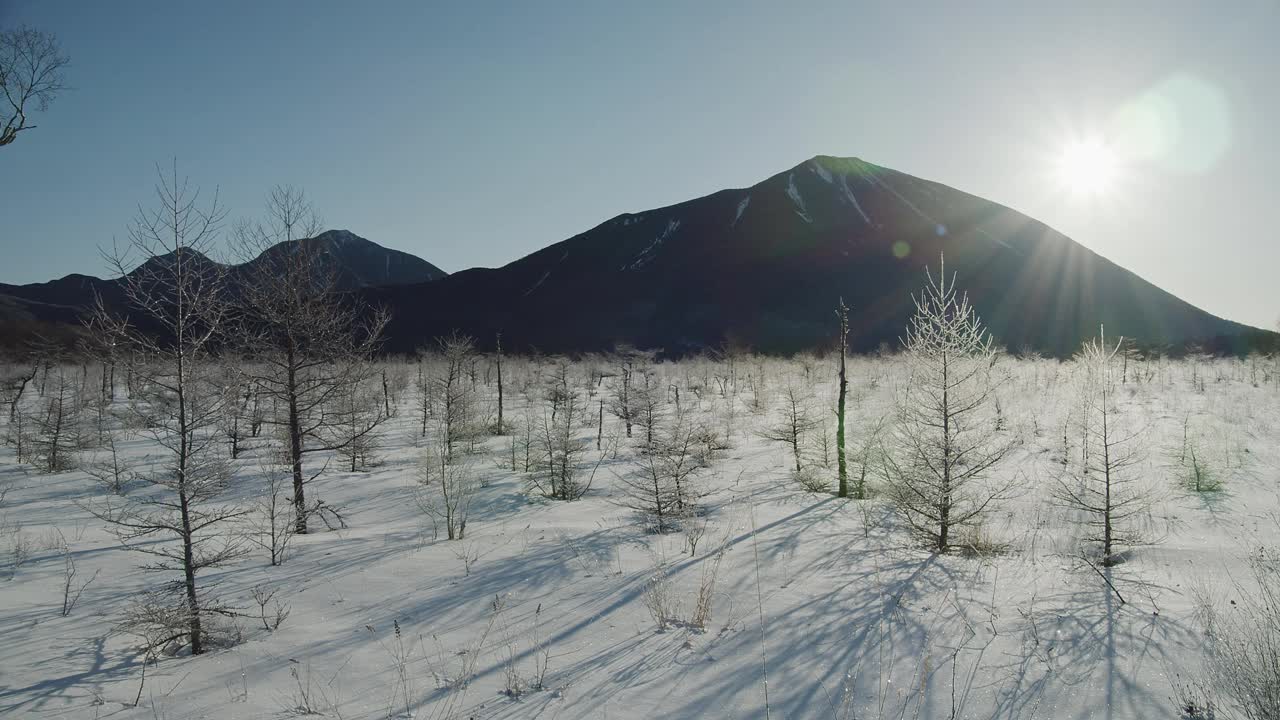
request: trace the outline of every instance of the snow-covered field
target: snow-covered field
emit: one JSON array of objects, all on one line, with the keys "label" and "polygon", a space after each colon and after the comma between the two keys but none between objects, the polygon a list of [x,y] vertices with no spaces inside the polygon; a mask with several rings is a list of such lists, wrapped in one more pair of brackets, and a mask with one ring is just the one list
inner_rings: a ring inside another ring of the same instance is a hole
[{"label": "snow-covered field", "polygon": [[[173,577],[140,570],[147,556],[127,550],[89,510],[110,496],[81,469],[45,474],[0,449],[0,482],[10,488],[0,509],[0,718],[267,718],[315,713],[337,718],[1179,718],[1177,686],[1203,677],[1204,632],[1195,615],[1197,591],[1229,603],[1250,579],[1247,555],[1277,539],[1280,379],[1269,360],[1130,361],[1115,401],[1123,426],[1140,431],[1141,462],[1128,472],[1154,502],[1134,523],[1147,542],[1124,550],[1123,562],[1105,571],[1081,560],[1082,525],[1055,498],[1059,481],[1075,472],[1081,445],[1079,379],[1071,362],[1004,358],[1010,377],[997,391],[1000,439],[1015,443],[989,481],[1016,480],[1012,497],[994,503],[979,528],[963,531],[970,548],[937,555],[922,547],[888,501],[871,431],[884,418],[880,439],[892,453],[895,400],[906,380],[904,363],[892,357],[851,359],[848,419],[851,476],[867,465],[871,499],[855,501],[805,489],[796,481],[791,447],[761,436],[783,416],[786,388],[799,389],[815,426],[804,438],[806,476],[835,480],[835,358],[693,360],[651,365],[661,424],[680,410],[727,441],[695,477],[703,515],[680,519],[680,531],[655,534],[624,504],[623,483],[642,469],[644,429],[637,425],[630,440],[606,406],[598,452],[599,403],[615,397],[618,364],[603,358],[580,360],[569,369],[584,409],[574,430],[586,449],[579,471],[591,488],[576,502],[549,500],[531,491],[511,434],[483,437],[467,458],[481,485],[471,506],[464,539],[448,541],[416,501],[424,452],[415,362],[390,364],[395,415],[380,427],[374,465],[357,472],[323,453],[307,456],[310,495],[344,511],[347,528],[294,537],[285,563],[272,567],[262,549],[199,576],[201,590],[244,612],[223,622],[239,628],[240,642],[145,662],[137,637],[115,630],[127,606],[145,590]],[[505,411],[508,424],[539,423],[551,407],[542,389],[555,361],[507,359]],[[268,431],[247,440],[222,503],[246,506],[263,491],[262,466],[277,441]],[[122,453],[141,465],[161,452],[153,439],[113,417],[109,425]],[[253,587],[271,588],[290,612],[277,629],[263,627]],[[497,400],[491,357],[479,357],[476,383],[484,417],[491,423]],[[1188,488],[1188,445],[1222,488],[1200,493]],[[74,587],[93,577],[68,615],[62,614],[67,556],[75,561]],[[711,610],[701,629],[694,622],[700,589]],[[32,389],[23,406],[36,413],[43,401]],[[102,455],[100,447],[80,450],[82,464]],[[688,536],[703,531],[693,554]],[[112,408],[124,418],[122,395]]]}]

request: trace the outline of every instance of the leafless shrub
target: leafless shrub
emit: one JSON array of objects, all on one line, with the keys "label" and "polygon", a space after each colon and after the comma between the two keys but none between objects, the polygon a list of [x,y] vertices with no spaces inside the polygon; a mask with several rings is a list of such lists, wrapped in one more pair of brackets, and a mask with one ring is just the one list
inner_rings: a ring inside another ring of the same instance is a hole
[{"label": "leafless shrub", "polygon": [[0,532],[4,537],[9,564],[10,578],[14,577],[19,569],[28,561],[33,550],[33,542],[29,534],[25,532],[21,522],[10,523],[5,517],[3,524],[0,528]]},{"label": "leafless shrub", "polygon": [[81,468],[105,490],[117,495],[124,495],[134,477],[134,462],[122,457],[118,450],[116,439],[111,433],[107,433],[104,439],[106,454],[97,454]]},{"label": "leafless shrub", "polygon": [[476,474],[468,458],[460,454],[451,460],[446,445],[442,442],[430,446],[417,466],[418,482],[414,497],[419,508],[430,517],[435,527],[444,526],[448,540],[462,540],[465,536],[470,508],[479,486]]},{"label": "leafless shrub", "polygon": [[259,465],[265,484],[258,496],[253,500],[252,509],[247,518],[247,538],[250,542],[267,551],[271,566],[281,565],[288,557],[290,545],[294,535],[296,525],[294,516],[295,508],[288,494],[290,490],[290,471],[279,462],[273,462],[268,456]]},{"label": "leafless shrub", "polygon": [[722,543],[709,560],[704,561],[701,567],[699,585],[694,601],[694,606],[689,621],[689,625],[696,630],[705,632],[712,618],[715,590],[719,570],[726,551],[726,546]]},{"label": "leafless shrub", "polygon": [[1199,679],[1184,679],[1176,673],[1171,682],[1174,695],[1170,698],[1174,705],[1178,720],[1216,720],[1217,714],[1217,704],[1214,700],[1214,690],[1210,685]]},{"label": "leafless shrub", "polygon": [[[259,608],[258,615],[265,630],[272,632],[278,629],[285,622],[292,609],[278,597],[278,588],[272,588],[262,584],[257,584],[251,590],[252,598]],[[267,605],[271,606],[269,611]]]},{"label": "leafless shrub", "polygon": [[303,664],[290,657],[290,676],[294,683],[293,688],[282,709],[287,714],[297,716],[333,716],[341,718],[340,708],[341,704],[340,696],[334,684],[340,674],[335,674],[330,680],[322,685],[313,679],[312,667],[310,662]]},{"label": "leafless shrub", "polygon": [[828,474],[817,468],[810,466],[792,473],[793,480],[806,492],[821,494],[829,494],[832,490],[832,483]]},{"label": "leafless shrub", "polygon": [[645,583],[643,595],[643,603],[660,631],[664,631],[676,623],[679,619],[677,600],[668,576],[668,569],[665,563],[659,563],[652,574]]},{"label": "leafless shrub", "polygon": [[85,590],[98,576],[100,569],[95,571],[89,579],[82,583],[76,584],[77,569],[74,557],[64,539],[62,547],[64,564],[64,569],[62,587],[62,594],[61,615],[65,617],[69,616]]},{"label": "leafless shrub", "polygon": [[780,420],[772,425],[768,426],[758,433],[762,438],[788,445],[793,457],[795,473],[799,474],[803,470],[802,451],[811,431],[819,425],[818,421],[813,418],[810,407],[810,396],[806,389],[792,381],[783,389],[783,401]]},{"label": "leafless shrub", "polygon": [[540,691],[544,689],[552,657],[549,645],[544,638],[541,627],[543,605],[539,603],[531,619],[528,644],[533,667],[531,673],[527,675],[521,672],[517,662],[518,652],[518,642],[505,615],[506,597],[495,597],[494,607],[499,618],[498,623],[502,631],[504,648],[502,657],[504,677],[504,694],[512,698],[518,698],[530,691]]},{"label": "leafless shrub", "polygon": [[1197,600],[1198,615],[1204,630],[1208,652],[1206,660],[1210,684],[1219,691],[1232,709],[1248,720],[1272,720],[1280,716],[1280,673],[1276,672],[1280,654],[1280,558],[1274,551],[1263,548],[1252,553],[1248,560],[1252,575],[1251,584],[1237,583],[1229,591],[1237,597],[1226,602],[1220,593],[1202,589]]}]

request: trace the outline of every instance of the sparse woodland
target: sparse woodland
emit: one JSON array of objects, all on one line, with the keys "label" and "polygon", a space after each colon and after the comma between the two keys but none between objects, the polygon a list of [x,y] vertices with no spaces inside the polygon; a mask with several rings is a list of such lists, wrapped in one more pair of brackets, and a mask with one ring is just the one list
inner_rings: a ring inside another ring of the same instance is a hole
[{"label": "sparse woodland", "polygon": [[[872,357],[829,351],[792,358],[761,357],[736,348],[673,361],[629,348],[576,358],[522,356],[459,333],[430,342],[409,358],[377,354],[383,318],[373,309],[343,305],[307,253],[283,254],[271,277],[232,278],[194,252],[213,253],[224,229],[215,197],[198,193],[175,170],[162,174],[158,207],[135,222],[131,256],[116,256],[135,312],[128,318],[102,310],[93,323],[95,343],[76,355],[38,348],[0,363],[4,449],[0,461],[0,621],[5,628],[0,716],[161,717],[640,717],[1000,718],[1079,716],[1106,706],[1109,717],[1280,718],[1279,629],[1275,608],[1280,361],[1274,358],[1161,357],[1100,331],[1072,360],[1003,352],[943,267],[922,278],[915,319],[896,350]],[[273,191],[264,220],[235,226],[240,247],[257,251],[310,234],[315,215],[298,189]],[[161,341],[139,329],[141,318],[168,331]],[[833,339],[844,333],[844,315],[831,317]]]}]

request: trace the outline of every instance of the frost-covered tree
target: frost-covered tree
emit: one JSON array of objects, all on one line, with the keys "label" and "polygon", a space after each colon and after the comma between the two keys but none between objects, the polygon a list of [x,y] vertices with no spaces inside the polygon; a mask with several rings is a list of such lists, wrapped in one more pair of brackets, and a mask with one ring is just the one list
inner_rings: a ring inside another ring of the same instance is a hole
[{"label": "frost-covered tree", "polygon": [[386,418],[384,399],[380,392],[364,383],[354,383],[339,392],[326,412],[332,416],[333,436],[338,442],[337,455],[343,459],[351,473],[367,467],[375,462],[375,456],[380,444],[378,428]]},{"label": "frost-covered tree", "polygon": [[698,475],[709,465],[710,457],[707,451],[704,429],[692,423],[685,412],[677,412],[672,418],[661,423],[652,443],[637,453],[637,470],[631,474],[620,476],[622,494],[618,504],[642,514],[655,532],[664,533],[678,528],[679,521],[698,512],[698,502],[705,494],[698,481]]},{"label": "frost-covered tree", "polygon": [[432,395],[438,416],[439,439],[449,459],[453,459],[461,446],[464,451],[480,436],[482,429],[478,420],[478,399],[475,385],[468,375],[468,369],[476,354],[473,338],[455,333],[437,340],[439,357],[431,377]]},{"label": "frost-covered tree", "polygon": [[72,368],[64,364],[59,364],[49,370],[41,403],[34,417],[26,424],[30,429],[30,440],[27,448],[31,458],[42,472],[55,473],[74,467],[79,442],[78,437],[84,400],[83,393]]},{"label": "frost-covered tree", "polygon": [[1145,537],[1137,523],[1149,510],[1155,499],[1152,491],[1132,469],[1143,460],[1142,433],[1133,429],[1121,408],[1116,364],[1123,349],[1123,341],[1109,345],[1101,331],[1099,337],[1086,342],[1076,360],[1081,373],[1079,392],[1082,404],[1083,456],[1077,472],[1058,479],[1055,497],[1062,506],[1077,514],[1086,530],[1084,540],[1099,549],[1101,565],[1115,565],[1117,548],[1142,542]]},{"label": "frost-covered tree", "polygon": [[291,465],[286,452],[277,452],[259,460],[259,468],[262,481],[257,495],[252,502],[252,508],[247,520],[246,537],[250,542],[268,552],[270,566],[281,565],[288,557],[290,544],[295,530],[295,511],[291,497]]},{"label": "frost-covered tree", "polygon": [[[177,642],[199,655],[205,648],[207,617],[224,609],[197,585],[200,573],[239,557],[240,548],[221,528],[245,513],[237,506],[216,502],[227,486],[230,474],[218,429],[225,396],[211,353],[227,318],[223,292],[224,268],[203,255],[216,240],[223,215],[215,194],[206,208],[198,206],[199,192],[177,177],[176,164],[170,178],[162,175],[156,191],[160,202],[153,211],[141,210],[130,229],[130,249],[142,256],[135,268],[128,255],[116,252],[109,258],[119,275],[129,315],[120,317],[98,304],[94,326],[110,334],[109,340],[145,359],[134,370],[137,374],[130,409],[164,454],[156,466],[135,476],[151,485],[150,491],[104,501],[90,510],[108,523],[128,548],[151,557],[144,569],[177,576],[146,595],[146,601],[134,606],[125,622],[131,631],[144,635],[152,648]],[[136,323],[146,323],[145,332]]]},{"label": "frost-covered tree", "polygon": [[607,405],[610,412],[624,422],[626,437],[631,439],[636,414],[633,402],[632,384],[634,371],[634,359],[630,353],[624,351],[620,353],[617,361],[619,370],[613,385],[613,393],[609,400]]},{"label": "frost-covered tree", "polygon": [[759,435],[765,439],[786,444],[790,449],[793,457],[794,471],[798,474],[803,472],[802,449],[809,434],[819,423],[812,415],[810,404],[810,397],[806,389],[795,382],[790,382],[784,389],[782,395],[783,400],[778,421],[759,431]]},{"label": "frost-covered tree", "polygon": [[644,430],[646,446],[653,446],[655,435],[663,414],[664,391],[659,386],[652,368],[642,367],[638,371],[638,379],[633,372],[631,380],[631,398],[634,421]]},{"label": "frost-covered tree", "polygon": [[937,551],[946,552],[956,541],[955,530],[979,520],[994,502],[1008,495],[1011,483],[988,483],[988,472],[1005,457],[1012,444],[997,433],[993,407],[993,394],[1000,377],[992,368],[998,356],[993,341],[965,295],[958,293],[943,264],[936,279],[926,270],[928,282],[915,301],[916,312],[907,326],[903,356],[909,374],[897,400],[896,452],[887,457],[893,499],[903,519]]},{"label": "frost-covered tree", "polygon": [[528,477],[529,486],[539,494],[550,499],[569,501],[580,499],[590,487],[591,480],[582,481],[583,461],[588,449],[588,443],[577,432],[586,412],[579,391],[566,381],[562,386],[563,393],[551,408],[545,408],[537,426],[535,441],[538,460],[535,472]]},{"label": "frost-covered tree", "polygon": [[6,363],[0,373],[0,403],[4,404],[7,409],[7,418],[11,422],[15,419],[20,405],[27,388],[38,372],[38,365],[34,363],[28,364]]},{"label": "frost-covered tree", "polygon": [[415,498],[420,509],[431,518],[437,528],[443,523],[447,540],[464,540],[471,505],[480,485],[470,459],[461,455],[451,458],[444,442],[438,441],[431,444],[419,462],[417,475],[418,485]]}]

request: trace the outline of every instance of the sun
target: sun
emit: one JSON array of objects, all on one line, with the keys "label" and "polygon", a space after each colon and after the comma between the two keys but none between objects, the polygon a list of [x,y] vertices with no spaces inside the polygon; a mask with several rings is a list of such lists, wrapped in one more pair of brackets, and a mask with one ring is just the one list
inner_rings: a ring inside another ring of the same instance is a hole
[{"label": "sun", "polygon": [[1096,196],[1105,194],[1112,189],[1117,174],[1118,164],[1115,152],[1099,138],[1087,138],[1069,142],[1064,146],[1058,159],[1056,168],[1059,181],[1068,189],[1077,195]]}]

